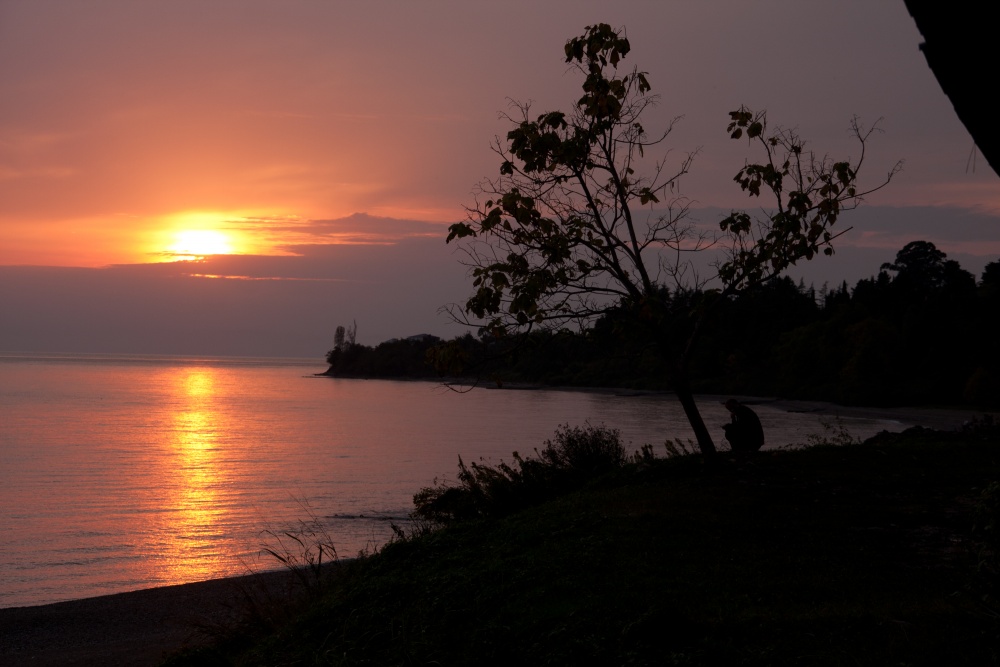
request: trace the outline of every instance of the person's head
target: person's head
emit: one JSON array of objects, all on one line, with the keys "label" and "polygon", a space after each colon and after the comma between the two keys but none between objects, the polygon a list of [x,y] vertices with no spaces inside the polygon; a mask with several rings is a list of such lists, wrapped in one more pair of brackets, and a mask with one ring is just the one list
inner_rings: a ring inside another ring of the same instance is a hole
[{"label": "person's head", "polygon": [[736,399],[730,398],[725,402],[725,406],[730,412],[734,412],[739,405],[739,403]]}]

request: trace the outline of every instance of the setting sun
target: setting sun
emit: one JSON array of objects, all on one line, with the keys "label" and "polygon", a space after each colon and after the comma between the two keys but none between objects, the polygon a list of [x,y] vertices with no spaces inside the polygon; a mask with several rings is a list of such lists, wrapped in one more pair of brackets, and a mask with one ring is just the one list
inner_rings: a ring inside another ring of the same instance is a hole
[{"label": "setting sun", "polygon": [[209,230],[187,230],[174,233],[175,243],[166,249],[175,259],[190,260],[212,255],[229,254],[233,252],[232,245],[227,235],[221,232]]}]

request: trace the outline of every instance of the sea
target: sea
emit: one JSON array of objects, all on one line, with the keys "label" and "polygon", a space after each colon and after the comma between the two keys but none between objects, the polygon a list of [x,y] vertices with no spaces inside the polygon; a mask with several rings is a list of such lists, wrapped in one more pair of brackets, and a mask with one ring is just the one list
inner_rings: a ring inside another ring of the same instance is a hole
[{"label": "sea", "polygon": [[[626,392],[445,386],[436,382],[317,378],[326,366],[316,360],[288,359],[0,353],[0,607],[29,606],[281,568],[272,553],[296,555],[296,539],[306,535],[334,546],[339,559],[378,549],[409,521],[413,495],[423,487],[455,479],[459,461],[495,463],[542,447],[560,425],[602,425],[619,430],[630,451],[650,443],[658,456],[666,456],[665,439],[688,441],[691,431],[673,395]],[[797,447],[829,426],[816,414],[787,412],[763,403],[757,406],[770,448]],[[846,418],[836,425],[859,438],[907,426],[897,421]],[[704,418],[719,442],[728,416],[718,397],[699,397]]]}]

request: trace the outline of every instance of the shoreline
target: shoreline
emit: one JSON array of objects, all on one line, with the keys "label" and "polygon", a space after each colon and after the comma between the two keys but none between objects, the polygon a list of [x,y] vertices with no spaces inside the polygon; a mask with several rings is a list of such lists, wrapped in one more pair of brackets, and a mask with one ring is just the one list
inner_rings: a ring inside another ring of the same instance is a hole
[{"label": "shoreline", "polygon": [[[246,609],[277,609],[280,618],[281,601],[293,599],[303,591],[295,572],[287,570],[273,570],[255,574],[161,587],[30,607],[0,608],[0,664],[25,664],[49,666],[68,665],[94,666],[112,664],[155,666],[182,649],[207,645],[220,635],[213,633],[243,618]],[[828,407],[797,402],[790,407],[818,411]],[[950,541],[945,548],[949,554],[955,546]],[[258,605],[247,605],[247,599],[260,601]],[[893,525],[894,534],[903,533]],[[953,417],[955,411],[943,411]]]},{"label": "shoreline", "polygon": [[[810,413],[840,417],[894,421],[908,425],[948,431],[960,429],[964,424],[978,417],[990,414],[998,417],[998,411],[959,407],[900,406],[894,407],[846,406],[827,401],[790,399],[744,395],[712,394],[694,394],[697,403],[724,403],[727,398],[734,398],[751,406],[767,406],[791,413]],[[475,389],[496,390],[553,391],[587,393],[625,397],[655,396],[660,395],[674,397],[672,390],[607,387],[552,386],[530,383],[509,383],[498,386],[491,383],[479,383],[461,378],[399,377],[365,377],[337,376],[324,372],[314,374],[310,377],[350,380],[435,383],[461,391]]]},{"label": "shoreline", "polygon": [[249,605],[254,601],[276,606],[303,594],[303,586],[297,574],[289,570],[273,570],[246,575],[159,587],[34,606],[0,608],[0,663],[54,667],[60,665],[96,666],[112,664],[154,666],[178,651],[208,644],[215,634],[243,618]]},{"label": "shoreline", "polygon": [[[247,587],[262,591],[263,598],[275,601],[302,593],[293,572],[279,570],[31,606],[0,608],[0,664],[75,665],[124,664],[157,665],[169,654],[210,641],[212,632],[238,620],[247,606]],[[827,402],[736,395],[738,399],[752,405],[786,412],[893,421],[905,426],[917,425],[937,430],[956,430],[970,419],[988,413],[964,408],[910,407],[881,408],[843,406]],[[663,397],[663,401],[676,400],[672,392],[601,387],[485,385],[480,388],[562,391],[600,395]],[[704,405],[723,402],[729,395],[697,394],[695,400]],[[443,383],[440,379],[391,378],[395,381]]]},{"label": "shoreline", "polygon": [[965,408],[945,408],[905,406],[897,407],[881,407],[847,406],[821,401],[795,400],[775,398],[760,398],[746,397],[746,402],[750,405],[766,405],[792,413],[810,413],[840,417],[895,421],[904,424],[944,431],[953,431],[961,429],[964,425],[972,420],[995,412]]}]

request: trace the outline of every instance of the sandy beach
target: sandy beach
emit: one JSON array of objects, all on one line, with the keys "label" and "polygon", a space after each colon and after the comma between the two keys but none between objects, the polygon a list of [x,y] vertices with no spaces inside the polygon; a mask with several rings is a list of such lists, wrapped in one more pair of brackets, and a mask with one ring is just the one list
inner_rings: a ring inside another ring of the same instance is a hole
[{"label": "sandy beach", "polygon": [[[813,413],[838,417],[858,418],[895,421],[906,426],[919,426],[936,430],[958,430],[966,423],[985,414],[982,410],[915,407],[897,407],[893,408],[875,407],[845,406],[827,402],[747,397],[737,397],[751,405],[766,405],[789,412]],[[719,400],[724,401],[726,397],[720,395]]]},{"label": "sandy beach", "polygon": [[246,595],[251,594],[265,600],[280,600],[301,593],[301,585],[291,572],[284,570],[245,576],[150,589],[39,606],[0,609],[0,665],[62,666],[68,665],[93,667],[111,665],[144,667],[158,665],[172,653],[210,641],[213,629],[223,628],[241,618],[246,608]]}]

